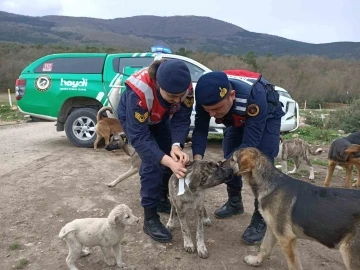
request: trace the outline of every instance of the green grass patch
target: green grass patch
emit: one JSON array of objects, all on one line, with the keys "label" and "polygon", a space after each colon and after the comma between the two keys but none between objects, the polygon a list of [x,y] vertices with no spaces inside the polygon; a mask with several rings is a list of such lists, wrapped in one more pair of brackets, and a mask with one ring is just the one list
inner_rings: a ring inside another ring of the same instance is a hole
[{"label": "green grass patch", "polygon": [[306,127],[300,128],[297,130],[293,132],[283,135],[284,140],[285,139],[290,139],[294,137],[294,134],[297,134],[298,137],[305,140],[306,141],[311,144],[327,144],[331,143],[334,139],[341,137],[342,136],[338,134],[336,130],[330,129],[321,128],[310,126],[311,127]]},{"label": "green grass patch", "polygon": [[23,258],[19,260],[15,266],[15,269],[22,269],[28,264],[28,260],[24,258]]},{"label": "green grass patch", "polygon": [[223,139],[223,135],[215,134],[209,134],[208,137],[208,142],[219,143],[221,143]]},{"label": "green grass patch", "polygon": [[24,120],[24,114],[22,113],[18,110],[13,110],[9,105],[9,104],[4,103],[0,103],[0,120],[3,121],[9,121]]},{"label": "green grass patch", "polygon": [[10,250],[16,250],[20,249],[20,244],[16,243],[14,243],[10,244],[10,248],[9,246]]}]

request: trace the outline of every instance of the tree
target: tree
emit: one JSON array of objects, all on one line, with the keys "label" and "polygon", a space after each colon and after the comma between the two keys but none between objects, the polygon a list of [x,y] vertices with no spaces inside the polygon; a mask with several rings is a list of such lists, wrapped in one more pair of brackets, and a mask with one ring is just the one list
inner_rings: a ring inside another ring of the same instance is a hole
[{"label": "tree", "polygon": [[175,52],[175,54],[187,57],[191,55],[192,53],[192,51],[188,50],[187,51],[184,47],[180,47],[182,48],[179,48],[179,50]]},{"label": "tree", "polygon": [[248,52],[243,58],[243,61],[252,67],[254,71],[257,71],[258,69],[258,67],[256,59],[257,58],[256,53],[251,51],[252,52]]}]

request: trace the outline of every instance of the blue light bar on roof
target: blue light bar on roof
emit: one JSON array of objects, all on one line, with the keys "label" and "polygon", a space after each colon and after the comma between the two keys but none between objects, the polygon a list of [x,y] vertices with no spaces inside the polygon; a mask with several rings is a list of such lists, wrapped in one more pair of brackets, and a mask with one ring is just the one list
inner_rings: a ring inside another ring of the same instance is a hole
[{"label": "blue light bar on roof", "polygon": [[159,52],[163,53],[167,53],[172,54],[172,50],[171,52],[170,48],[165,47],[161,46],[154,46],[152,47],[151,48],[151,52],[154,53]]}]

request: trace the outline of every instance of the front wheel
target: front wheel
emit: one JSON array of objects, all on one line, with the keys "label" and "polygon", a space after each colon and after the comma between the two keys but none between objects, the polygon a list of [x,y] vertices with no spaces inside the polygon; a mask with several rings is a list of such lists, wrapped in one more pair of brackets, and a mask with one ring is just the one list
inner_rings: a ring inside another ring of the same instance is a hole
[{"label": "front wheel", "polygon": [[76,146],[85,148],[89,148],[93,147],[94,142],[96,138],[96,134],[95,130],[97,111],[91,108],[81,108],[73,110],[67,118],[65,124],[65,132],[68,139]]}]

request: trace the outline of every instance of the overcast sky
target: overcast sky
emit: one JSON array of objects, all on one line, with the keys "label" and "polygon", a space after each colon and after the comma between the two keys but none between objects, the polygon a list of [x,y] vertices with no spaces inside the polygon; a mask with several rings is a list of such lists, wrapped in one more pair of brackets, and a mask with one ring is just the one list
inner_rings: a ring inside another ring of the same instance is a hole
[{"label": "overcast sky", "polygon": [[360,0],[333,0],[329,1],[321,0],[249,0],[245,1],[239,0],[184,0],[180,1],[162,0],[149,1],[139,0],[0,0],[0,10],[25,15],[37,16],[50,15],[58,15],[77,16],[110,19],[120,17],[128,17],[138,15],[156,15],[160,16],[189,15],[207,16],[229,22],[253,32],[271,34],[295,40],[313,43],[323,43],[339,41],[355,41],[360,42]]}]

